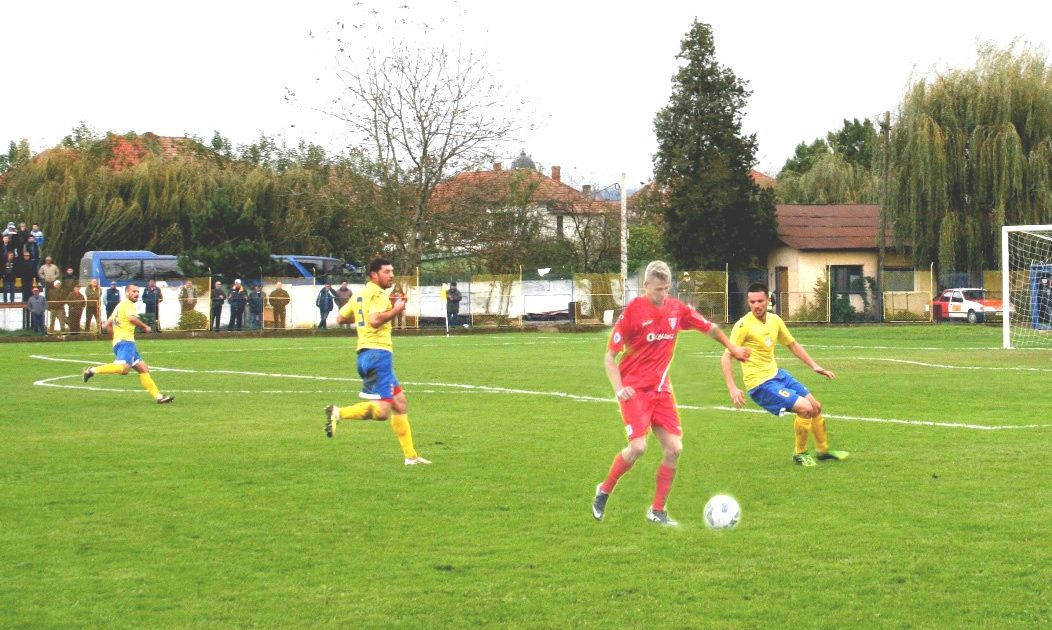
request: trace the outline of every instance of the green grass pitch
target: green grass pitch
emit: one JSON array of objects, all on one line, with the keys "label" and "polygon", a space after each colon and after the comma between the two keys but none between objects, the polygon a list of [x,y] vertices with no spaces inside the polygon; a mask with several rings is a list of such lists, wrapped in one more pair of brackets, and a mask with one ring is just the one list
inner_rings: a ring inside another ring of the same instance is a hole
[{"label": "green grass pitch", "polygon": [[[791,465],[791,419],[730,409],[714,341],[694,332],[681,335],[672,372],[685,429],[685,446],[668,507],[681,526],[673,531],[644,522],[660,451],[657,441],[613,493],[602,524],[590,517],[591,496],[625,437],[602,366],[605,332],[396,337],[395,366],[410,399],[410,419],[418,449],[435,464],[406,468],[388,423],[343,422],[332,440],[323,435],[323,406],[355,402],[358,385],[351,337],[169,340],[141,336],[139,346],[163,392],[176,395],[174,405],[154,405],[134,375],[79,380],[82,367],[111,360],[107,342],[0,343],[2,414],[0,426],[0,626],[7,627],[598,627],[1048,627],[1052,620],[1052,352],[999,350],[1000,330],[979,325],[794,328],[797,337],[838,379],[827,382],[780,349],[780,363],[808,385],[825,405],[832,445],[852,452],[850,460],[804,469]],[[731,493],[743,506],[743,521],[732,531],[707,531],[700,512],[709,495]]]}]

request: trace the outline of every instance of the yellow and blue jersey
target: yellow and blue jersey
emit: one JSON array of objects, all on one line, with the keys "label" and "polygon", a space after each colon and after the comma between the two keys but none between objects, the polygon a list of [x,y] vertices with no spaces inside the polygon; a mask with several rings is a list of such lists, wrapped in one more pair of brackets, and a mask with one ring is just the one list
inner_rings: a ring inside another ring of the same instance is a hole
[{"label": "yellow and blue jersey", "polygon": [[370,281],[365,286],[364,290],[354,298],[356,302],[355,317],[358,337],[357,350],[370,349],[393,350],[392,337],[392,325],[389,320],[378,328],[374,328],[369,324],[370,314],[378,312],[383,312],[392,309],[392,303],[388,293],[378,285]]},{"label": "yellow and blue jersey", "polygon": [[751,390],[777,375],[778,369],[774,354],[775,345],[779,343],[787,346],[792,344],[795,340],[779,316],[770,312],[766,313],[765,321],[760,321],[750,312],[736,322],[729,336],[731,343],[748,348],[751,352],[749,360],[741,364],[743,378],[746,388]]},{"label": "yellow and blue jersey", "polygon": [[130,317],[137,317],[138,313],[135,302],[128,299],[123,299],[117,306],[112,316],[113,322],[113,345],[115,346],[119,343],[125,341],[134,342],[136,326],[130,321]]}]

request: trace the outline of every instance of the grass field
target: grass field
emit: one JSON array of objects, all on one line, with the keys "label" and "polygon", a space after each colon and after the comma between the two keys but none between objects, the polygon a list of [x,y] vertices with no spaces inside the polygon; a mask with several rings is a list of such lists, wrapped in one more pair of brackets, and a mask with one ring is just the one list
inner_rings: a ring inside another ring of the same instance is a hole
[{"label": "grass field", "polygon": [[[591,495],[623,441],[623,431],[601,363],[606,333],[545,333],[396,338],[396,369],[409,395],[411,420],[418,449],[435,464],[406,468],[388,424],[343,422],[333,440],[323,436],[323,406],[355,401],[358,385],[348,338],[140,340],[139,348],[174,405],[154,405],[134,376],[100,376],[84,386],[79,371],[111,358],[108,342],[0,343],[3,395],[0,438],[0,627],[607,627],[1048,627],[1052,620],[1052,352],[999,350],[1000,329],[980,326],[926,326],[796,328],[797,338],[839,378],[830,382],[811,374],[783,348],[778,357],[824,402],[833,446],[852,452],[850,460],[804,469],[791,465],[791,420],[729,408],[714,342],[699,334],[682,334],[672,372],[685,428],[685,447],[668,509],[682,524],[673,531],[644,522],[660,451],[656,442],[613,493],[602,524],[590,517]],[[702,505],[718,491],[735,495],[743,506],[743,521],[735,531],[711,532],[702,524]]]}]

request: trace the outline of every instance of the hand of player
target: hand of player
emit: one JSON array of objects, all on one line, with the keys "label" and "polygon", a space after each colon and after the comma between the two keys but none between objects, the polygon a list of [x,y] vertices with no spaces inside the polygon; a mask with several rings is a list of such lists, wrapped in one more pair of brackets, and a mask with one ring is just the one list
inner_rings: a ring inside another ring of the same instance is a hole
[{"label": "hand of player", "polygon": [[820,366],[816,366],[814,369],[815,372],[822,375],[831,380],[835,378],[835,374],[831,371],[825,369]]},{"label": "hand of player", "polygon": [[627,386],[621,388],[616,391],[616,398],[621,401],[626,401],[631,399],[634,395],[634,390],[631,386]]},{"label": "hand of player", "polygon": [[733,357],[741,362],[747,362],[751,354],[751,350],[745,347],[739,346],[734,346],[734,350],[730,351]]},{"label": "hand of player", "polygon": [[736,408],[742,408],[745,403],[745,399],[744,392],[736,387],[729,390],[732,402]]}]

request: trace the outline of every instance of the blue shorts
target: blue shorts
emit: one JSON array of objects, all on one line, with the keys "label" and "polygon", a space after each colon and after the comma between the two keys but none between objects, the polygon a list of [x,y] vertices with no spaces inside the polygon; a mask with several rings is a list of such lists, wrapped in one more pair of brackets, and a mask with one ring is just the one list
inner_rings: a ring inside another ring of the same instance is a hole
[{"label": "blue shorts", "polygon": [[393,353],[387,350],[373,349],[365,349],[357,353],[357,366],[358,372],[363,381],[360,397],[373,400],[393,400],[394,396],[402,391],[393,370]]},{"label": "blue shorts", "polygon": [[138,353],[135,342],[129,341],[121,341],[113,346],[113,350],[117,363],[124,363],[133,368],[137,363],[142,361],[142,356]]},{"label": "blue shorts", "polygon": [[809,396],[809,390],[783,369],[779,369],[775,376],[749,391],[750,397],[760,406],[772,414],[779,416],[792,409],[798,398]]}]

